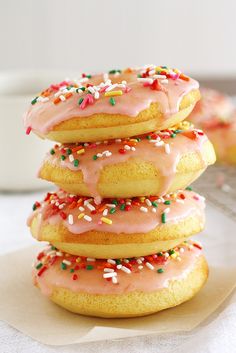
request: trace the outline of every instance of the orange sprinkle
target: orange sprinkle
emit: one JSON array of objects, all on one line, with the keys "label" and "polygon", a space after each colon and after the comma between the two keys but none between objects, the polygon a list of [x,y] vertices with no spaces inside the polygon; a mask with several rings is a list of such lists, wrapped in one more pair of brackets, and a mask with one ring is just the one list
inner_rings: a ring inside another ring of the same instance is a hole
[{"label": "orange sprinkle", "polygon": [[106,208],[106,204],[104,204],[100,206],[98,210],[99,213],[102,213]]},{"label": "orange sprinkle", "polygon": [[182,73],[180,75],[180,79],[184,80],[185,81],[189,81],[190,79],[190,78]]},{"label": "orange sprinkle", "polygon": [[75,201],[74,201],[70,204],[69,204],[68,208],[71,209],[73,209],[78,206],[77,202]]},{"label": "orange sprinkle", "polygon": [[58,97],[54,99],[53,103],[56,104],[60,103],[61,101],[59,97]]},{"label": "orange sprinkle", "polygon": [[69,92],[65,94],[65,98],[68,99],[73,95],[71,94],[73,93]]}]

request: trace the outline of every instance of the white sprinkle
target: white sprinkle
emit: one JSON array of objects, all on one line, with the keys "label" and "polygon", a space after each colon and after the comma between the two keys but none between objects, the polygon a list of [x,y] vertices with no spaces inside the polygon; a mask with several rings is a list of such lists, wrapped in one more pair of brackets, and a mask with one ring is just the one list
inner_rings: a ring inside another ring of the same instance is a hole
[{"label": "white sprinkle", "polygon": [[144,266],[140,265],[138,267],[139,270],[142,270],[144,268],[142,267]]},{"label": "white sprinkle", "polygon": [[117,284],[118,282],[118,281],[117,277],[112,277],[112,282],[113,284]]},{"label": "white sprinkle", "polygon": [[113,272],[109,273],[105,273],[103,274],[103,278],[109,278],[116,277],[117,276],[117,272]]},{"label": "white sprinkle", "polygon": [[104,268],[104,272],[110,273],[115,271],[113,270],[115,269],[108,268]]},{"label": "white sprinkle", "polygon": [[179,199],[174,200],[178,203],[184,204],[184,200],[180,199]]},{"label": "white sprinkle", "polygon": [[120,265],[119,263],[116,267],[117,269],[121,269],[122,267],[121,263]]},{"label": "white sprinkle", "polygon": [[92,220],[92,218],[90,216],[86,215],[85,214],[84,218],[86,221],[91,222]]},{"label": "white sprinkle", "polygon": [[57,251],[53,250],[49,252],[48,251],[47,256],[53,256],[57,253],[55,252]]},{"label": "white sprinkle", "polygon": [[131,147],[132,152],[133,151],[136,151],[136,148],[135,147]]},{"label": "white sprinkle", "polygon": [[127,259],[122,260],[126,263],[129,263],[129,260]]},{"label": "white sprinkle", "polygon": [[117,143],[119,143],[123,140],[119,139],[115,139],[116,144]]},{"label": "white sprinkle", "polygon": [[152,206],[152,202],[148,199],[146,199],[145,202],[147,205],[148,206]]},{"label": "white sprinkle", "polygon": [[110,85],[110,86],[106,88],[105,92],[108,92],[112,90],[117,87],[117,84],[112,84],[114,85]]},{"label": "white sprinkle", "polygon": [[140,211],[147,213],[148,211],[149,210],[145,207],[141,206],[140,209]]},{"label": "white sprinkle", "polygon": [[62,262],[63,263],[66,265],[70,266],[71,264],[71,262],[67,260],[64,259]]},{"label": "white sprinkle", "polygon": [[167,208],[162,211],[167,214],[168,213],[170,212],[170,208]]},{"label": "white sprinkle", "polygon": [[59,98],[61,101],[65,101],[67,99],[62,95],[60,95]]},{"label": "white sprinkle", "polygon": [[64,255],[59,251],[58,252],[57,250],[56,255],[60,257]]},{"label": "white sprinkle", "polygon": [[160,81],[162,82],[160,83],[164,84],[168,84],[168,80],[166,79],[164,79]]},{"label": "white sprinkle", "polygon": [[182,246],[179,250],[180,253],[184,253],[185,250]]},{"label": "white sprinkle", "polygon": [[98,91],[96,91],[94,95],[94,97],[96,100],[99,99],[99,95],[100,96]]},{"label": "white sprinkle", "polygon": [[89,199],[88,199],[84,201],[84,205],[87,206],[89,202],[90,203],[93,199],[91,198]]},{"label": "white sprinkle", "polygon": [[83,212],[84,211],[85,211],[84,207],[80,206],[79,209],[79,211]]},{"label": "white sprinkle", "polygon": [[105,209],[103,212],[103,216],[107,216],[108,212],[108,209]]},{"label": "white sprinkle", "polygon": [[160,142],[156,142],[155,145],[157,147],[163,146],[164,144],[164,142],[162,141],[158,141]]},{"label": "white sprinkle", "polygon": [[100,158],[104,155],[100,153],[97,153],[97,157]]},{"label": "white sprinkle", "polygon": [[74,161],[74,157],[73,154],[70,154],[69,157],[69,161],[72,162]]},{"label": "white sprinkle", "polygon": [[155,69],[151,70],[150,70],[148,74],[150,75],[148,76],[150,76],[154,75],[156,71],[155,70]]},{"label": "white sprinkle", "polygon": [[130,272],[132,271],[128,268],[124,266],[122,266],[121,269],[122,271],[128,274],[132,273]]},{"label": "white sprinkle", "polygon": [[158,78],[161,79],[166,79],[167,78],[166,75],[159,75],[157,74],[153,76],[153,78],[158,79]]},{"label": "white sprinkle", "polygon": [[91,211],[94,211],[95,209],[95,207],[89,203],[85,206]]},{"label": "white sprinkle", "polygon": [[113,265],[117,264],[116,263],[116,261],[112,259],[108,259],[107,262]]},{"label": "white sprinkle", "polygon": [[167,252],[163,255],[167,258],[169,257],[169,253]]},{"label": "white sprinkle", "polygon": [[74,215],[70,214],[68,216],[68,223],[71,225],[73,225],[74,221],[73,220],[73,216]]},{"label": "white sprinkle", "polygon": [[138,81],[141,82],[152,84],[153,83],[153,79],[151,78],[137,78]]},{"label": "white sprinkle", "polygon": [[157,209],[156,208],[152,208],[152,212],[155,213],[157,212]]},{"label": "white sprinkle", "polygon": [[124,145],[124,149],[128,151],[132,148],[131,147],[127,145]]},{"label": "white sprinkle", "polygon": [[166,153],[169,154],[170,154],[170,145],[166,143],[164,146],[165,150]]},{"label": "white sprinkle", "polygon": [[63,203],[58,206],[59,209],[63,209],[65,207],[65,203]]},{"label": "white sprinkle", "polygon": [[106,204],[107,207],[111,208],[115,208],[117,206],[114,204]]},{"label": "white sprinkle", "polygon": [[154,270],[154,266],[150,263],[148,262],[147,261],[145,265],[151,270]]},{"label": "white sprinkle", "polygon": [[90,262],[95,262],[97,260],[94,258],[87,257],[87,261]]},{"label": "white sprinkle", "polygon": [[139,259],[136,260],[139,265],[141,265],[143,261],[139,258]]}]

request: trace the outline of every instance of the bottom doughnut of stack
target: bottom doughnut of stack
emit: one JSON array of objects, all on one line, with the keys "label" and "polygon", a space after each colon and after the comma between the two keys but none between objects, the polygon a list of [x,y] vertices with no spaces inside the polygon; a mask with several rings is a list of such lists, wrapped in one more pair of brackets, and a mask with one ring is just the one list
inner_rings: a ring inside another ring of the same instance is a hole
[{"label": "bottom doughnut of stack", "polygon": [[208,276],[208,265],[202,253],[202,246],[197,242],[188,240],[169,250],[156,253],[148,256],[117,259],[98,259],[69,254],[59,250],[52,245],[48,245],[44,251],[40,252],[33,267],[33,276],[34,284],[47,296],[54,302],[72,312],[87,315],[108,318],[121,318],[148,315],[180,304],[192,298],[203,286]]}]

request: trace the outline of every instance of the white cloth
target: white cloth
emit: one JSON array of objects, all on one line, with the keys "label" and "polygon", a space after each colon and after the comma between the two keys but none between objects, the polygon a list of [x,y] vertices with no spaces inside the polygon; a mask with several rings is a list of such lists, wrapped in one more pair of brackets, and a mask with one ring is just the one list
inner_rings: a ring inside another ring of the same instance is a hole
[{"label": "white cloth", "polygon": [[[41,353],[51,353],[98,352],[121,353],[125,352],[162,353],[183,353],[187,352],[196,353],[216,353],[221,352],[228,353],[232,353],[236,351],[236,292],[234,292],[217,311],[202,325],[191,332],[174,334],[145,336],[115,341],[106,341],[59,347],[46,346],[35,341],[19,332],[5,323],[0,322],[0,353],[24,353],[28,352]],[[26,246],[35,242],[30,236],[25,224],[29,211],[30,205],[36,200],[42,197],[38,194],[4,194],[0,196],[0,227],[1,231],[0,244],[0,255]]]}]

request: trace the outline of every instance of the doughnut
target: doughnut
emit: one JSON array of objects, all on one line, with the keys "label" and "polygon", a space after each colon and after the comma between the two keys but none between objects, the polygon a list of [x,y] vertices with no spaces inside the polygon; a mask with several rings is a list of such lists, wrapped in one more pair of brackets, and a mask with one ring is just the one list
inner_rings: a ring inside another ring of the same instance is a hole
[{"label": "doughnut", "polygon": [[84,75],[78,80],[68,80],[49,87],[32,100],[31,105],[24,115],[24,122],[27,134],[32,131],[41,137],[62,143],[69,143],[101,141],[108,139],[123,138],[135,136],[157,130],[163,130],[177,124],[188,116],[196,103],[200,98],[199,86],[198,82],[180,72],[179,70],[161,66],[152,65],[138,69],[118,70],[112,70],[109,74],[97,75]]},{"label": "doughnut", "polygon": [[28,220],[28,225],[34,238],[40,241],[47,241],[61,250],[72,254],[100,258],[114,258],[142,256],[169,249],[177,245],[192,235],[202,231],[205,221],[204,209],[205,205],[205,198],[190,190],[181,190],[163,197],[152,196],[127,199],[104,199],[102,203],[97,206],[95,199],[68,194],[60,190],[54,193],[48,193],[43,202],[34,202],[33,211]]},{"label": "doughnut", "polygon": [[52,182],[65,191],[83,196],[90,196],[98,199],[116,197],[130,197],[152,195],[157,195],[161,196],[167,193],[184,188],[190,184],[205,170],[207,166],[215,162],[215,154],[211,143],[202,131],[190,127],[189,122],[182,122],[178,127],[147,134],[133,138],[119,139],[95,143],[84,143],[55,145],[47,155],[38,173],[39,177]]},{"label": "doughnut", "polygon": [[208,265],[202,253],[202,248],[200,244],[195,242],[184,242],[184,243],[168,251],[140,257],[115,259],[110,258],[106,260],[87,257],[75,256],[59,251],[53,246],[49,245],[46,249],[40,252],[34,264],[32,273],[34,285],[39,288],[41,292],[58,305],[72,312],[92,316],[108,318],[121,318],[148,315],[180,304],[192,298],[203,286],[208,276]]},{"label": "doughnut", "polygon": [[215,90],[204,88],[206,89],[201,89],[201,94],[202,98],[196,105],[189,118],[196,126],[204,130],[204,131],[212,142],[215,149],[218,162],[230,164],[236,164],[236,111],[232,101],[229,97]]}]

